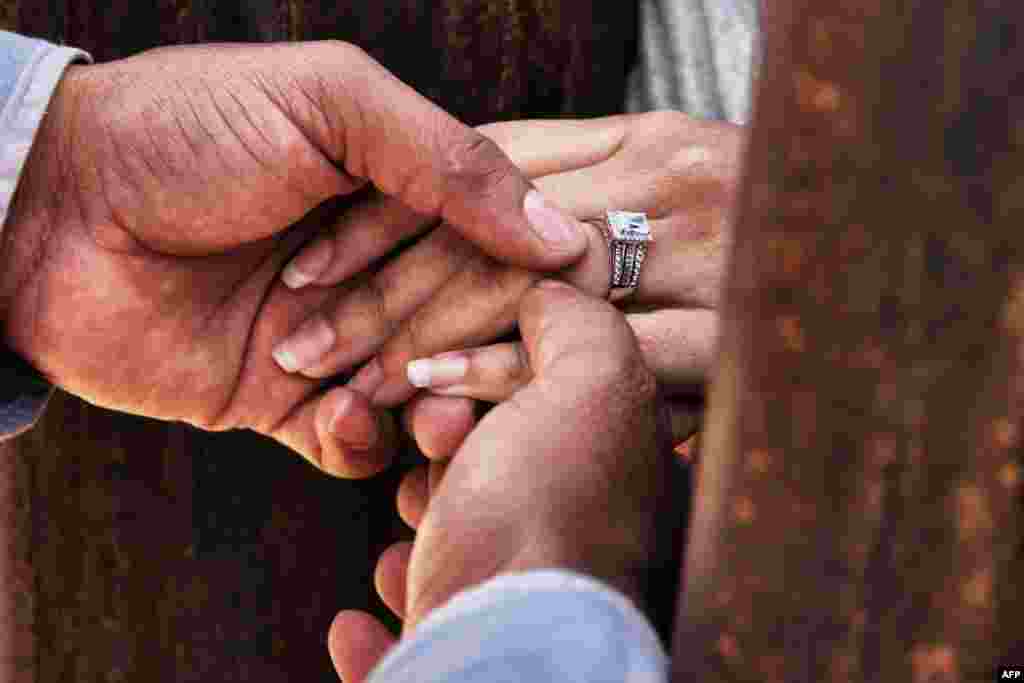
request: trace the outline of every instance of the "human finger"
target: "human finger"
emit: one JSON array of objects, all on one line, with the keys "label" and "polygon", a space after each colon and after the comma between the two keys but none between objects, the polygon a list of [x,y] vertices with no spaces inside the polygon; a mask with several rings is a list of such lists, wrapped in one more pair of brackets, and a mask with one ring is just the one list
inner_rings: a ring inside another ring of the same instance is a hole
[{"label": "human finger", "polygon": [[378,662],[397,641],[397,640],[380,621],[366,612],[351,610],[347,610],[338,613],[332,622],[328,634],[328,648],[331,659],[337,673],[345,683],[363,683]]},{"label": "human finger", "polygon": [[426,508],[429,497],[429,471],[426,464],[421,464],[413,467],[403,476],[396,494],[396,505],[399,516],[406,525],[415,530],[419,525]]},{"label": "human finger", "polygon": [[324,471],[341,478],[365,478],[380,472],[389,465],[395,451],[396,433],[393,419],[389,412],[376,410],[370,405],[365,396],[344,387],[337,387],[324,392],[316,393],[301,403],[278,424],[261,430],[295,451]]},{"label": "human finger", "polygon": [[[408,86],[359,48],[339,41],[324,41],[317,50],[307,49],[298,79],[316,84],[318,118],[310,122],[309,133],[352,177],[370,179],[378,189],[425,215],[439,216],[486,252],[504,262],[547,271],[564,266],[581,256],[586,245],[579,223],[546,201],[495,142],[456,119]],[[334,125],[323,125],[324,116]]]},{"label": "human finger", "polygon": [[406,250],[375,272],[367,272],[347,282],[332,300],[319,307],[274,347],[273,357],[282,370],[314,378],[329,377],[349,369],[355,364],[364,360],[389,338],[415,310],[424,305],[468,262],[483,255],[448,226],[440,226],[410,249]]},{"label": "human finger", "polygon": [[647,312],[627,314],[627,319],[636,337],[642,354],[646,363],[670,396],[685,393],[692,394],[701,390],[714,361],[719,323],[718,311],[707,309],[665,308]]},{"label": "human finger", "polygon": [[497,403],[507,399],[532,379],[532,375],[523,345],[519,342],[508,342],[493,345],[443,353],[430,358],[411,361],[407,367],[408,380],[414,387],[427,388],[437,394],[452,397],[465,397]]},{"label": "human finger", "polygon": [[432,461],[449,459],[454,454],[464,437],[476,424],[475,401],[467,397],[451,397],[439,396],[426,392],[420,392],[402,408],[403,423],[407,433],[413,437],[418,448],[422,454]]},{"label": "human finger", "polygon": [[[415,466],[406,473],[399,486],[396,498],[398,512],[400,517],[408,526],[414,530],[418,528],[431,498],[438,489],[451,461],[446,459]],[[464,439],[468,432],[460,431],[453,431],[459,438]]]},{"label": "human finger", "polygon": [[376,260],[388,253],[404,240],[411,238],[437,224],[437,220],[415,212],[397,199],[376,192],[340,214],[322,233],[299,251],[282,271],[281,278],[285,285],[293,289],[299,289],[310,284],[325,286],[335,285],[364,270]]},{"label": "human finger", "polygon": [[[479,422],[450,462],[420,524],[410,564],[406,626],[414,626],[427,612],[465,585],[485,579],[504,559],[541,551],[537,546],[523,547],[523,524],[546,540],[574,554],[594,543],[576,533],[591,528],[617,550],[611,572],[642,567],[649,559],[656,510],[668,466],[668,444],[661,444],[656,382],[643,363],[634,336],[622,314],[606,301],[587,296],[565,283],[548,280],[531,289],[520,304],[518,321],[534,379],[511,399],[498,405]],[[480,568],[454,568],[437,558],[440,552],[457,559],[474,552],[492,559]],[[515,517],[529,499],[529,523]],[[635,504],[640,491],[646,496],[644,505]],[[572,534],[566,535],[566,519],[572,519]],[[609,481],[619,483],[623,488],[609,487]]]},{"label": "human finger", "polygon": [[[375,193],[366,200],[347,211],[319,237],[301,250],[283,271],[282,279],[290,288],[300,288],[311,283],[326,286],[333,285],[363,270],[374,260],[386,254],[400,242],[434,225],[437,221],[414,211],[396,199]],[[481,126],[476,129],[497,144],[525,176],[531,178],[583,168],[602,162],[618,149],[626,132],[626,124],[621,116],[582,120],[535,120],[500,122]]]},{"label": "human finger", "polygon": [[[645,363],[670,395],[697,391],[713,360],[717,329],[717,312],[701,309],[663,309],[657,311],[629,314],[626,318],[635,335]],[[521,342],[509,342],[446,352],[431,357],[411,361],[406,365],[409,384],[448,397],[467,397],[496,403],[505,400],[532,380],[532,373],[525,349]]]},{"label": "human finger", "polygon": [[384,604],[400,619],[404,618],[405,606],[407,571],[413,543],[409,542],[399,542],[388,547],[381,555],[375,568],[374,577],[374,583],[378,594]]},{"label": "human finger", "polygon": [[[415,391],[407,379],[406,366],[409,361],[450,349],[485,344],[513,330],[520,300],[527,290],[543,277],[541,273],[500,265],[481,253],[472,256],[422,305],[412,311],[353,381],[363,383],[369,373],[377,377],[372,397],[374,405],[393,406],[408,400]],[[608,291],[610,266],[605,238],[597,226],[587,224],[588,249],[583,259],[558,275],[586,293],[604,297]]]}]

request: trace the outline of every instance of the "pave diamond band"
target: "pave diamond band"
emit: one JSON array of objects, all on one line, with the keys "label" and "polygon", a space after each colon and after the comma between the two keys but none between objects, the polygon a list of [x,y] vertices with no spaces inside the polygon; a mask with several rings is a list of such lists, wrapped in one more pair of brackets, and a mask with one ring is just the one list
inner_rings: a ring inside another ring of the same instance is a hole
[{"label": "pave diamond band", "polygon": [[607,211],[605,224],[602,226],[608,243],[611,262],[610,298],[614,301],[624,298],[633,292],[638,285],[642,266],[647,254],[647,243],[652,242],[648,220],[645,213],[621,211]]}]

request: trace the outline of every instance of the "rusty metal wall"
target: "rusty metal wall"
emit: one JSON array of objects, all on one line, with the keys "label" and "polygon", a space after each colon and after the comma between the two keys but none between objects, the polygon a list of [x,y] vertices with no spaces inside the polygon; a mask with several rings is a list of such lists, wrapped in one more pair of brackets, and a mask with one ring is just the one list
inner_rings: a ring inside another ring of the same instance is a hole
[{"label": "rusty metal wall", "polygon": [[918,2],[911,0],[782,0],[771,4],[764,62],[724,314],[724,338],[704,436],[699,490],[686,567],[687,588],[675,640],[674,681],[895,682],[993,681],[996,664],[1024,664],[1024,472],[1022,419],[1024,374],[1024,5],[1013,0]]}]

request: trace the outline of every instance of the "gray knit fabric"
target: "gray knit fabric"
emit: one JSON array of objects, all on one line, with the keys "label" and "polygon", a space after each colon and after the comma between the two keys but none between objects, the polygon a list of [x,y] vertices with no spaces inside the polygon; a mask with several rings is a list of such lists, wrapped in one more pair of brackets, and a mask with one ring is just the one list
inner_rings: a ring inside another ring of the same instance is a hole
[{"label": "gray knit fabric", "polygon": [[758,0],[640,0],[641,47],[638,65],[631,77],[627,99],[627,111],[637,112],[665,109],[679,110],[700,118],[722,119],[737,123],[747,123],[750,114],[752,77],[758,30]]}]

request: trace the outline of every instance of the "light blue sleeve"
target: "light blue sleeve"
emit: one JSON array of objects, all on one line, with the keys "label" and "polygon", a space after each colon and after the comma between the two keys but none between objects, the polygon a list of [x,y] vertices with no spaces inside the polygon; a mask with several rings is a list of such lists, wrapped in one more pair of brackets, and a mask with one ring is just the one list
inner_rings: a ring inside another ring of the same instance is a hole
[{"label": "light blue sleeve", "polygon": [[[91,56],[84,51],[0,30],[0,234],[3,230],[17,185],[37,131],[53,94],[68,64],[76,59],[92,62]],[[0,440],[16,435],[29,427],[38,419],[53,389],[19,360],[0,347]]]},{"label": "light blue sleeve", "polygon": [[542,570],[498,576],[479,586],[460,593],[430,615],[376,666],[367,683],[506,683],[526,681],[533,683],[665,683],[668,679],[668,658],[651,624],[626,596],[588,576],[561,570]]},{"label": "light blue sleeve", "polygon": [[66,67],[71,61],[79,59],[92,62],[91,56],[84,51],[0,30],[0,231],[5,222],[13,195],[36,133],[54,91]]}]

